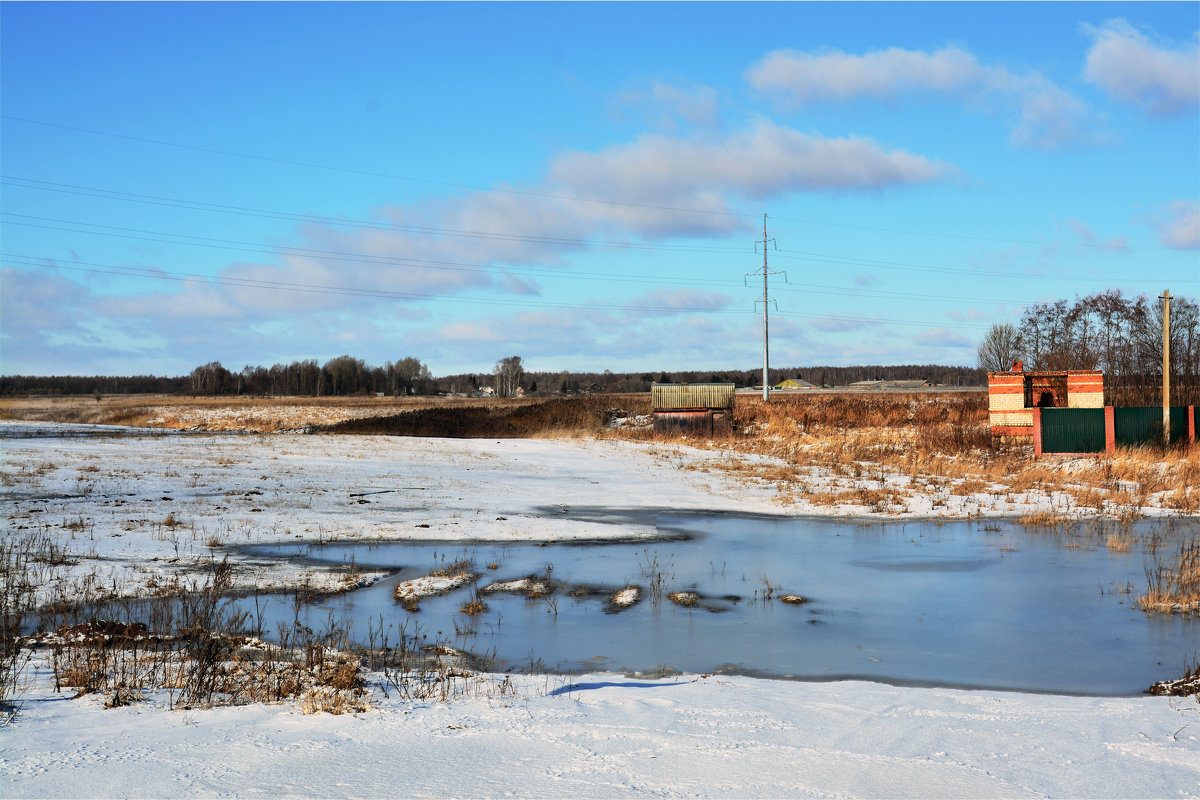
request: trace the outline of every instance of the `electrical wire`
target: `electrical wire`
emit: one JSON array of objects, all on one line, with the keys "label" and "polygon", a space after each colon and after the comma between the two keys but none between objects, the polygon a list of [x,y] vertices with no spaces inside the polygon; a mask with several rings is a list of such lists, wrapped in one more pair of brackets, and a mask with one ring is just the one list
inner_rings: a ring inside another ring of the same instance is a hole
[{"label": "electrical wire", "polygon": [[[567,303],[493,298],[449,297],[426,293],[404,292],[329,285],[322,285],[172,272],[156,269],[100,264],[78,260],[69,265],[45,258],[5,253],[0,253],[3,257],[17,260],[18,266],[107,274],[117,276],[213,284],[225,286],[376,298],[560,309],[636,311],[659,313],[700,313],[745,316],[758,316],[755,312],[734,310],[718,307],[698,307],[658,306],[600,303]],[[776,312],[788,317],[828,320],[866,324],[890,324],[929,327],[929,320],[907,320],[891,318],[792,312]],[[986,325],[958,322],[934,326],[942,328],[983,329]]]},{"label": "electrical wire", "polygon": [[[113,132],[4,114],[0,114],[3,120],[97,136],[276,164],[453,188],[479,192],[544,198],[553,200],[665,211],[710,216],[744,219],[758,219],[757,213],[700,209],[535,191],[484,186],[401,175],[235,151]],[[1052,242],[929,231],[921,231],[804,219],[784,216],[772,216],[774,221],[825,227],[986,242],[1046,246],[1075,246],[1105,250],[1118,249],[1116,245],[1099,242]],[[1121,245],[1120,250],[1173,251],[1170,247]]]}]

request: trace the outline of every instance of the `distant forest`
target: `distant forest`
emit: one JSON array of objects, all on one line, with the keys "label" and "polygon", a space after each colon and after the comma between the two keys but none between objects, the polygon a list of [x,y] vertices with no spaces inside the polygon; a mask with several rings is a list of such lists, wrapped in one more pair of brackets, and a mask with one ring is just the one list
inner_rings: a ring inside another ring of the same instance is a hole
[{"label": "distant forest", "polygon": [[[186,376],[0,376],[0,396],[41,395],[179,394],[184,395],[318,396],[471,394],[485,387],[518,386],[527,393],[555,394],[645,392],[653,382],[732,382],[741,387],[761,385],[762,368],[718,371],[702,370],[624,373],[604,372],[524,372],[519,356],[501,360],[493,372],[432,377],[426,365],[413,356],[375,367],[347,355],[320,364],[314,359],[267,367],[247,366],[236,373],[215,362],[199,366]],[[987,372],[976,368],[935,365],[867,366],[831,366],[772,368],[769,373],[772,385],[788,378],[799,378],[818,385],[843,385],[862,380],[924,380],[951,386],[985,386]]]}]

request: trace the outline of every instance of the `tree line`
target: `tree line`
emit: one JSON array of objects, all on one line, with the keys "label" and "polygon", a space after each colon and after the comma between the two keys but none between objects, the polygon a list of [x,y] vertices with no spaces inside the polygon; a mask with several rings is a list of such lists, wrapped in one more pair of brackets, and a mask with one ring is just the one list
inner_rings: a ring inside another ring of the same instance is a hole
[{"label": "tree line", "polygon": [[[320,365],[315,358],[267,367],[247,366],[235,372],[215,361],[199,366],[183,377],[0,376],[0,396],[28,395],[135,394],[145,393],[199,395],[313,396],[383,394],[389,396],[448,393],[470,395],[490,386],[500,396],[511,396],[518,387],[524,392],[546,394],[621,393],[648,392],[653,382],[731,382],[740,387],[761,386],[762,369],[730,370],[685,370],[648,372],[526,371],[519,355],[499,360],[492,372],[455,374],[434,378],[425,364],[413,356],[379,366],[369,366],[362,360],[343,354]],[[788,378],[800,378],[816,385],[843,385],[862,380],[926,380],[943,385],[978,386],[986,384],[984,369],[939,365],[863,365],[848,366],[776,367],[769,370],[772,386]]]},{"label": "tree line", "polygon": [[[992,326],[982,339],[977,351],[980,369],[987,371],[1008,371],[1015,360],[1022,360],[1026,370],[1103,370],[1107,405],[1154,405],[1162,402],[1163,334],[1163,298],[1127,297],[1119,290],[1110,290],[1066,301],[1043,302],[1027,307],[1019,323],[1001,323]],[[1200,309],[1194,300],[1183,296],[1170,299],[1170,331],[1169,352],[1172,405],[1200,404]]]}]

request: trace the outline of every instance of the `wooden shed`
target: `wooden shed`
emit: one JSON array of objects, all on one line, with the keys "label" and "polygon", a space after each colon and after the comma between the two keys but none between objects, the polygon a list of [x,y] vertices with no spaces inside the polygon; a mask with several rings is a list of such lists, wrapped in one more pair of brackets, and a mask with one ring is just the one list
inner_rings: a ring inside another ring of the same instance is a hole
[{"label": "wooden shed", "polygon": [[989,399],[989,421],[993,435],[1033,436],[1034,408],[1104,408],[1103,374],[1100,370],[1025,371],[1021,362],[1015,362],[1011,371],[988,373]]},{"label": "wooden shed", "polygon": [[700,436],[726,436],[731,433],[735,383],[681,384],[655,383],[650,386],[655,433],[687,433]]}]

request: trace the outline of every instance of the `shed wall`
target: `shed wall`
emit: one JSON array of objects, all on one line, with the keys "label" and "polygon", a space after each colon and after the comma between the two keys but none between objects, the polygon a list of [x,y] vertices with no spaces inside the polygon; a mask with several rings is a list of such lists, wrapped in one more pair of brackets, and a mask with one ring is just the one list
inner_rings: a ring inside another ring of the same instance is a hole
[{"label": "shed wall", "polygon": [[651,386],[652,410],[719,409],[729,410],[733,408],[735,383],[707,384],[660,384],[656,383]]},{"label": "shed wall", "polygon": [[655,433],[666,434],[685,434],[703,437],[716,437],[729,435],[731,430],[728,413],[723,411],[656,411],[653,416]]}]

